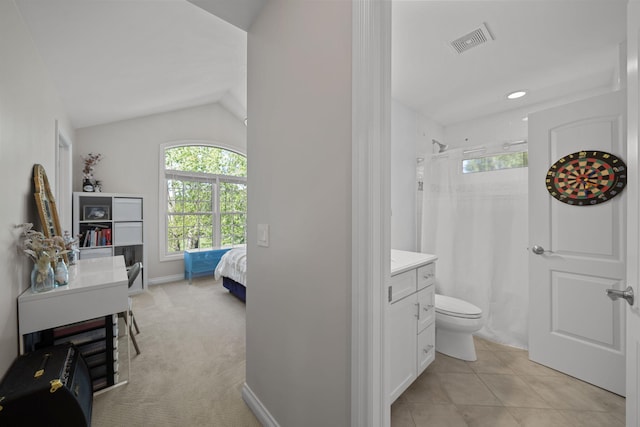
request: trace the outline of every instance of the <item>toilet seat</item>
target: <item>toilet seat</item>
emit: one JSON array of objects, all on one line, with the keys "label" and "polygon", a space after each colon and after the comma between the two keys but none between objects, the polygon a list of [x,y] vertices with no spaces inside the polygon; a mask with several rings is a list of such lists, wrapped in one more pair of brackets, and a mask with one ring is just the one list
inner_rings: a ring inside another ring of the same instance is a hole
[{"label": "toilet seat", "polygon": [[482,317],[482,310],[476,306],[468,302],[455,298],[447,296],[436,294],[435,299],[436,312],[444,315],[461,318],[470,319],[478,319]]}]

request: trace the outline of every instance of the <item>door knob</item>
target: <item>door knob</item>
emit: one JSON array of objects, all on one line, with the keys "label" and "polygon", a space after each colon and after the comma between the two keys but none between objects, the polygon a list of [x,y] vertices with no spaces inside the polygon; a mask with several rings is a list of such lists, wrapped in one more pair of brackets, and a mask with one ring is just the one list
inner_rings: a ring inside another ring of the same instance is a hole
[{"label": "door knob", "polygon": [[614,301],[618,299],[618,298],[622,298],[626,300],[630,305],[634,305],[634,294],[633,289],[630,285],[623,291],[612,289],[606,289],[606,293],[609,298]]},{"label": "door knob", "polygon": [[551,252],[544,249],[542,246],[538,245],[534,245],[532,248],[532,252],[537,255],[541,255],[546,252]]}]

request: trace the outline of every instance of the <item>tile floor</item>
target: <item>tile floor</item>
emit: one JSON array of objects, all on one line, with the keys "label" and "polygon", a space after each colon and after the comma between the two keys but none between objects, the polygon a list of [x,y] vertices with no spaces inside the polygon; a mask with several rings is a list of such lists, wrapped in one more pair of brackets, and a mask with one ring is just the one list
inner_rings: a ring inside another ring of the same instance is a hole
[{"label": "tile floor", "polygon": [[391,410],[391,427],[450,427],[464,426],[509,427],[513,426],[542,427],[578,426],[583,427],[625,427],[625,399],[619,396],[530,361],[526,351],[476,338],[477,362],[466,362],[437,353],[435,360],[425,371],[393,404]]}]

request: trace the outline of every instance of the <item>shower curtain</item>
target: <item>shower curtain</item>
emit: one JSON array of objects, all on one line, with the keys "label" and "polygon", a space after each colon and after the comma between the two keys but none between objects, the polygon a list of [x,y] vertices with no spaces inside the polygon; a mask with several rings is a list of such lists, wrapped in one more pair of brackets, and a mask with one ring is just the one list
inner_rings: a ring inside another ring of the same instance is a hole
[{"label": "shower curtain", "polygon": [[[528,231],[527,168],[520,168],[462,174],[462,162],[464,155],[462,149],[454,149],[442,154],[432,155],[425,163],[425,178],[423,199],[421,244],[422,252],[434,254],[439,258],[436,264],[436,292],[469,301],[483,310],[484,326],[476,335],[501,343],[521,348],[528,348],[528,254],[527,249]],[[501,146],[492,148],[497,153],[502,150]],[[491,147],[483,155],[492,152]]]}]

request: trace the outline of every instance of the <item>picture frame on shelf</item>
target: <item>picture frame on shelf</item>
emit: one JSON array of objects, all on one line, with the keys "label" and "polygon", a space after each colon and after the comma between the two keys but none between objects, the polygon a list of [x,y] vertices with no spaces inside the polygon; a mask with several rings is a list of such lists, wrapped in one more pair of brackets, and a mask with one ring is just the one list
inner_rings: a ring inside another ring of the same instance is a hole
[{"label": "picture frame on shelf", "polygon": [[85,205],[83,208],[83,220],[110,220],[110,210],[109,206],[103,205]]}]

